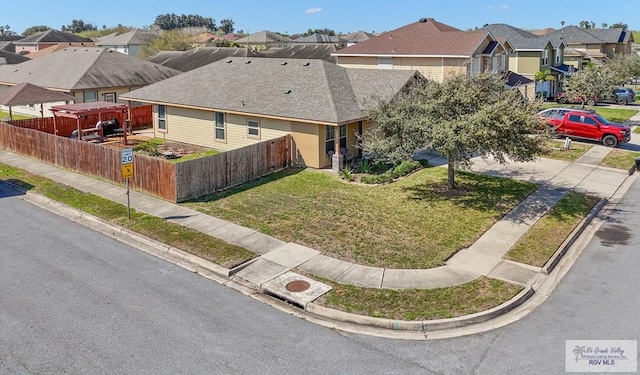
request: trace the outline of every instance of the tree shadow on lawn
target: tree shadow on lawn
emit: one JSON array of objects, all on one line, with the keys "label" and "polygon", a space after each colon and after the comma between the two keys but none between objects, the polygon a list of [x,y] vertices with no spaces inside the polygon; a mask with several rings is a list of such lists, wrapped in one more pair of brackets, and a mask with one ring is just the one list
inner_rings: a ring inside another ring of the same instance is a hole
[{"label": "tree shadow on lawn", "polygon": [[402,190],[408,194],[408,199],[421,201],[434,204],[446,201],[462,208],[476,210],[482,212],[495,212],[497,220],[512,212],[509,219],[515,222],[525,222],[537,216],[540,209],[544,206],[543,202],[547,195],[556,194],[552,191],[544,192],[539,200],[533,200],[522,206],[516,207],[540,187],[536,184],[504,178],[461,171],[456,171],[456,182],[457,188],[449,191],[446,180],[437,183],[419,184],[403,187]]},{"label": "tree shadow on lawn", "polygon": [[296,167],[292,166],[283,170],[243,183],[240,185],[217,192],[206,195],[190,200],[181,203],[194,203],[213,202],[233,195],[239,193],[241,193],[259,186],[263,185],[291,176],[295,175],[305,170],[305,168]]}]

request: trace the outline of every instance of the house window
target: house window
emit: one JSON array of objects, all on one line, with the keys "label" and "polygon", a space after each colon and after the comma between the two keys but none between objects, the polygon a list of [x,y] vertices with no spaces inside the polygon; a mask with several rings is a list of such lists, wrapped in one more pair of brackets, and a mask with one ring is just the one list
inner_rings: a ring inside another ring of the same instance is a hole
[{"label": "house window", "polygon": [[164,105],[159,105],[157,106],[158,114],[158,129],[166,131],[166,106]]},{"label": "house window", "polygon": [[393,62],[392,57],[378,57],[378,69],[393,69]]},{"label": "house window", "polygon": [[325,153],[329,155],[329,152],[335,152],[335,127],[329,126],[325,126]]},{"label": "house window", "polygon": [[548,65],[548,53],[549,53],[548,49],[544,49],[543,51],[542,60],[542,66],[544,66]]},{"label": "house window", "polygon": [[562,52],[561,51],[557,51],[555,58],[555,63],[556,65],[560,65],[561,63]]},{"label": "house window", "polygon": [[339,129],[339,141],[341,152],[342,150],[343,149],[347,150],[347,126],[345,125],[341,125]]},{"label": "house window", "polygon": [[85,103],[90,102],[94,102],[98,101],[98,95],[97,91],[84,91],[83,94],[83,99]]},{"label": "house window", "polygon": [[226,140],[225,135],[225,118],[224,113],[220,112],[214,112],[215,126],[215,140],[220,141],[224,141]]},{"label": "house window", "polygon": [[260,125],[259,121],[253,120],[248,120],[247,123],[247,133],[249,137],[256,138],[260,138]]},{"label": "house window", "polygon": [[104,100],[107,102],[115,103],[116,101],[116,93],[105,93],[104,96]]}]

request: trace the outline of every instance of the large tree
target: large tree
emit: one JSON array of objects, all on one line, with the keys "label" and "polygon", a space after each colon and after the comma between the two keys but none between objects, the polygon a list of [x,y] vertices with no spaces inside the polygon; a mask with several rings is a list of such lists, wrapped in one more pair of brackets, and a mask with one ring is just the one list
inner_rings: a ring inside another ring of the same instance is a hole
[{"label": "large tree", "polygon": [[40,25],[36,26],[32,26],[28,28],[23,31],[22,36],[26,37],[35,34],[51,29],[51,27],[43,25]]},{"label": "large tree", "polygon": [[567,96],[573,98],[579,98],[583,107],[588,99],[593,98],[607,98],[613,91],[615,87],[621,83],[621,77],[610,64],[600,65],[593,65],[587,65],[575,73],[568,76],[565,89]]},{"label": "large tree", "polygon": [[161,51],[185,51],[192,48],[191,36],[175,29],[171,31],[163,32],[148,45],[143,46],[142,50],[139,57],[146,58],[151,56]]},{"label": "large tree", "polygon": [[224,19],[220,21],[220,28],[224,34],[229,34],[233,33],[234,29],[234,21],[231,19]]},{"label": "large tree", "polygon": [[187,14],[176,15],[175,13],[158,15],[155,20],[154,24],[163,30],[172,30],[190,27],[203,27],[211,31],[215,31],[216,27],[214,19],[209,17],[203,17],[199,15]]},{"label": "large tree", "polygon": [[410,159],[418,148],[428,148],[436,151],[448,161],[448,189],[456,189],[455,170],[461,167],[468,167],[475,155],[492,156],[501,164],[509,161],[531,161],[546,151],[546,142],[550,135],[550,129],[540,125],[534,114],[537,109],[537,103],[524,100],[519,90],[505,88],[505,77],[497,74],[481,74],[472,77],[463,74],[450,77],[441,83],[417,81],[390,101],[377,98],[373,100],[368,112],[375,125],[371,131],[367,131],[360,139],[360,148],[385,162],[396,163]]},{"label": "large tree", "polygon": [[79,33],[85,31],[94,31],[98,28],[94,25],[89,23],[85,23],[83,20],[79,19],[74,19],[71,24],[66,26],[64,24],[61,28],[61,31],[75,33]]}]

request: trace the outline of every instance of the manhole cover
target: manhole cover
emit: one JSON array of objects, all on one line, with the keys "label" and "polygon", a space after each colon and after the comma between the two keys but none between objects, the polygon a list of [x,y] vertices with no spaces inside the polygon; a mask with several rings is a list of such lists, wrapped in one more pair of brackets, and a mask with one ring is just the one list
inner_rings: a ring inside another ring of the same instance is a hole
[{"label": "manhole cover", "polygon": [[302,292],[310,288],[310,283],[306,281],[302,280],[295,280],[286,284],[285,288],[290,292]]}]

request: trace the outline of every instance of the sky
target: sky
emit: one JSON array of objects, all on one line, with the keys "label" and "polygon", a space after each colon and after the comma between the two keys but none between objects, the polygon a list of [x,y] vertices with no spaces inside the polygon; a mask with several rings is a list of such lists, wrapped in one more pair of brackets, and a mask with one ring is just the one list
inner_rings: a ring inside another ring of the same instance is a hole
[{"label": "sky", "polygon": [[232,19],[236,30],[251,33],[267,30],[289,34],[303,33],[310,29],[329,29],[344,33],[355,31],[378,32],[392,30],[427,17],[463,30],[472,29],[488,23],[505,23],[524,29],[561,28],[562,20],[567,25],[578,25],[580,21],[593,21],[600,28],[602,24],[627,23],[631,30],[640,30],[640,0],[616,0],[612,2],[599,0],[578,0],[567,3],[518,0],[252,0],[230,1],[192,0],[111,0],[104,2],[81,0],[36,0],[22,1],[0,0],[0,25],[6,25],[19,34],[29,27],[44,25],[58,30],[64,25],[70,25],[73,19],[80,19],[99,28],[115,26],[119,24],[141,28],[153,24],[156,16],[169,13],[198,15],[213,18],[217,23],[224,18]]}]

